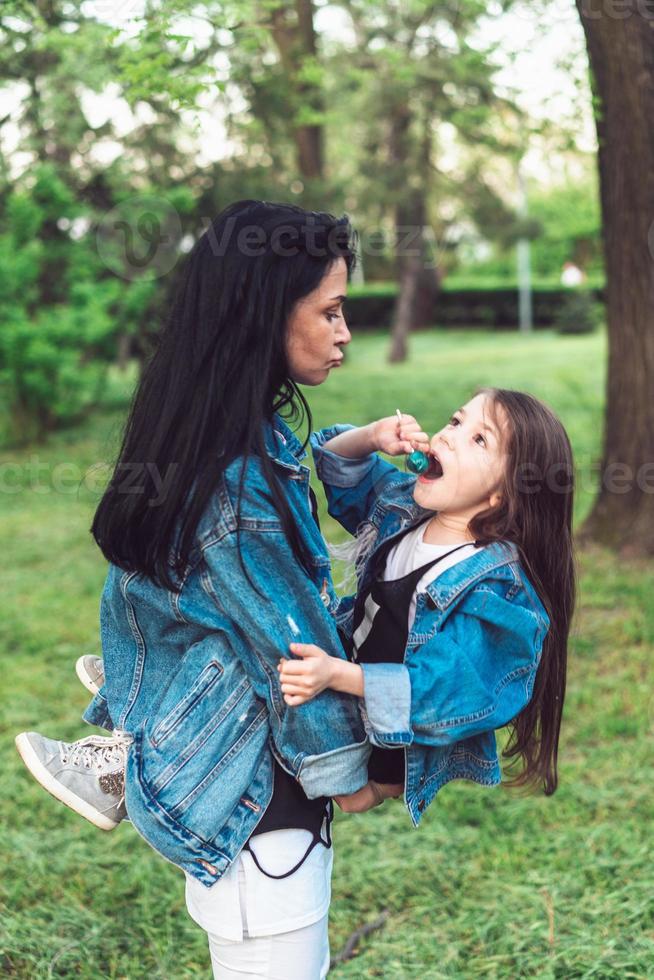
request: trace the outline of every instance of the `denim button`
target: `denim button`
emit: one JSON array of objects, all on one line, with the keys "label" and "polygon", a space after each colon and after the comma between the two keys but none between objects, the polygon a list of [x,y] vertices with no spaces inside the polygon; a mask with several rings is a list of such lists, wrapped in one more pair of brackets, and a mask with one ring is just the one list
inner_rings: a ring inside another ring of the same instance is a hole
[{"label": "denim button", "polygon": [[426,778],[424,774],[422,774],[419,779],[419,784],[422,785],[426,782],[425,781]]},{"label": "denim button", "polygon": [[420,800],[417,807],[419,812],[423,812],[425,808],[426,804],[424,799]]}]

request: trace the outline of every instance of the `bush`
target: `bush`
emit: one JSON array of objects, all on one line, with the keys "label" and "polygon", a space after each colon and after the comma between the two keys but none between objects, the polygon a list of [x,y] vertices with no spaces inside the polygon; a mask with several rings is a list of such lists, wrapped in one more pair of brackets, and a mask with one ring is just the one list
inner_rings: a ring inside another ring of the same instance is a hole
[{"label": "bush", "polygon": [[14,445],[41,439],[49,430],[78,421],[99,398],[103,389],[109,360],[115,355],[115,334],[135,313],[133,301],[144,291],[106,275],[87,235],[76,240],[66,230],[74,218],[88,218],[49,164],[34,169],[24,187],[13,189],[2,202],[0,246],[0,440]]},{"label": "bush", "polygon": [[585,334],[594,332],[604,320],[605,314],[603,306],[594,298],[593,294],[585,290],[573,290],[566,295],[555,317],[554,326],[560,334],[573,335]]},{"label": "bush", "polygon": [[90,302],[50,306],[31,317],[18,307],[4,311],[2,331],[0,335],[0,392],[7,411],[5,440],[14,445],[41,439],[47,431],[80,420],[87,409],[97,402],[104,388],[107,368],[106,362],[92,358],[95,348],[113,328],[103,290],[96,286]]},{"label": "bush", "polygon": [[[449,280],[444,283],[433,312],[433,325],[443,327],[470,327],[492,329],[517,329],[519,324],[519,301],[517,283],[486,282],[478,283],[458,280],[454,283]],[[398,287],[391,283],[373,283],[368,286],[354,288],[349,293],[345,309],[349,326],[357,330],[388,328],[391,323]],[[532,291],[534,325],[538,328],[552,326],[572,295],[583,295],[588,309],[597,308],[598,313],[592,315],[601,317],[601,302],[602,290],[598,288],[584,288],[572,294],[570,290],[558,284],[537,283]]]}]

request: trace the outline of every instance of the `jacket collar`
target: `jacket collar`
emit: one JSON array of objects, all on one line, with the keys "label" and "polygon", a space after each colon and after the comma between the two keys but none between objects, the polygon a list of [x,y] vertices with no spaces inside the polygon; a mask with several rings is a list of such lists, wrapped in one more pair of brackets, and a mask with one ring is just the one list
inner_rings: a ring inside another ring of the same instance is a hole
[{"label": "jacket collar", "polygon": [[437,607],[443,610],[474,583],[497,568],[519,561],[519,553],[516,545],[511,542],[499,541],[488,545],[447,569],[428,585],[426,591]]},{"label": "jacket collar", "polygon": [[302,445],[293,432],[279,415],[275,414],[270,422],[264,423],[264,442],[267,453],[272,460],[283,467],[297,472],[301,472],[300,460],[304,459],[307,454]]},{"label": "jacket collar", "polygon": [[[442,572],[425,590],[437,607],[443,610],[464,591],[495,569],[519,561],[519,553],[516,545],[511,542],[493,542]],[[414,501],[411,488],[407,488],[388,500],[384,500],[382,510],[384,514],[390,510],[402,515],[400,530],[396,526],[390,533],[382,534],[375,548],[375,558],[386,554],[393,542],[410,527],[416,527],[434,513],[423,508]]]}]

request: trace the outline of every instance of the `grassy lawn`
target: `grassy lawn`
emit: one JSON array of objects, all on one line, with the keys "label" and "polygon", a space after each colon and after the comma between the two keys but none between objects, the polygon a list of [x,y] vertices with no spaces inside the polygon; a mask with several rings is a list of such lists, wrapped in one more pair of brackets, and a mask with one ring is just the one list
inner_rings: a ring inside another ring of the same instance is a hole
[{"label": "grassy lawn", "polygon": [[[358,956],[333,970],[334,978],[562,978],[651,978],[654,974],[654,872],[651,859],[654,608],[654,566],[650,563],[625,565],[600,548],[580,553],[580,603],[572,644],[560,763],[560,787],[553,798],[525,797],[460,782],[445,786],[417,831],[396,801],[360,817],[339,815],[335,828],[336,858],[331,925],[332,953],[338,952],[353,929],[388,909],[386,926],[362,942]],[[114,376],[107,408],[79,429],[57,434],[46,445],[0,455],[0,545],[3,555],[0,648],[3,656],[2,809],[0,975],[26,979],[56,977],[179,980],[210,975],[203,935],[185,914],[182,874],[155,855],[127,824],[105,835],[50,798],[27,776],[13,747],[13,734],[28,727],[71,739],[90,731],[79,719],[87,698],[72,669],[78,654],[98,649],[98,607],[105,565],[88,532],[106,464],[115,452],[131,379]],[[578,521],[590,506],[600,445],[605,337],[564,338],[542,331],[531,337],[450,331],[415,336],[410,363],[391,369],[384,362],[387,338],[374,335],[354,339],[346,364],[322,388],[309,392],[316,427],[336,421],[364,422],[399,408],[416,415],[431,432],[482,383],[528,389],[552,405],[567,425],[579,464]],[[336,527],[324,517],[326,537],[337,539]]]}]

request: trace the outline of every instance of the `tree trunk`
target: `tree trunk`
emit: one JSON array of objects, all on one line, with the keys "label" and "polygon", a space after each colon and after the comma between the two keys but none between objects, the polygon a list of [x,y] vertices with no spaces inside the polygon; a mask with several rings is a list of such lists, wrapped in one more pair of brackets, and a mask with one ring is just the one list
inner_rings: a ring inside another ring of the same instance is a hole
[{"label": "tree trunk", "polygon": [[[402,362],[408,357],[408,339],[412,329],[432,323],[439,286],[439,282],[424,232],[427,222],[426,184],[430,170],[431,139],[429,129],[425,127],[424,134],[417,151],[419,159],[415,162],[416,150],[410,140],[411,115],[408,105],[397,106],[393,116],[391,129],[390,152],[391,164],[396,170],[401,188],[395,210],[396,239],[395,253],[399,292],[394,312],[391,334],[391,345],[388,359],[390,363]],[[414,184],[410,183],[410,174],[416,172],[420,175],[420,181]]]},{"label": "tree trunk", "polygon": [[[320,114],[324,109],[323,93],[319,83],[301,75],[305,62],[316,57],[317,49],[314,18],[313,0],[294,0],[294,3],[283,4],[272,10],[271,17],[271,33],[278,50],[281,62],[286,74],[291,97],[292,117],[296,117],[298,111],[310,109]],[[293,119],[291,126],[299,175],[306,181],[321,180],[324,172],[323,123],[298,123]]]},{"label": "tree trunk", "polygon": [[401,264],[399,280],[399,292],[395,308],[391,336],[391,345],[388,359],[390,363],[397,363],[405,361],[408,355],[408,338],[413,326],[417,299],[421,262],[420,255],[411,255],[403,258]]},{"label": "tree trunk", "polygon": [[601,490],[582,533],[625,554],[654,555],[654,126],[654,37],[652,16],[640,0],[626,0],[621,6],[621,18],[611,17],[597,0],[577,0],[587,44],[597,105],[596,120],[599,143],[599,169],[606,265],[609,354]]},{"label": "tree trunk", "polygon": [[132,336],[128,331],[122,331],[117,338],[116,363],[119,370],[123,373],[127,370],[132,349]]}]

